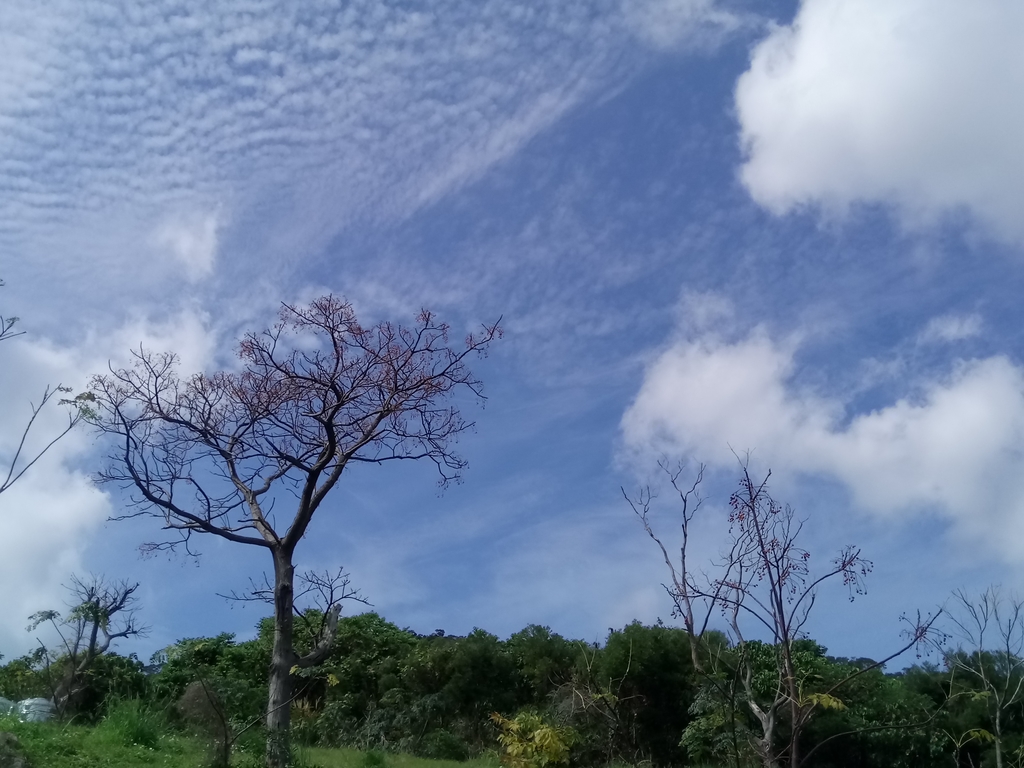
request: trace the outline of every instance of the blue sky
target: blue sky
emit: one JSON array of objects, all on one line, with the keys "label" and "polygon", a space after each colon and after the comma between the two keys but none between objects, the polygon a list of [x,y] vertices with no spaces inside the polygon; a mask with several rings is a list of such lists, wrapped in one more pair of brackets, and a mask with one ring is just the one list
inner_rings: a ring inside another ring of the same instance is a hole
[{"label": "blue sky", "polygon": [[[590,641],[631,620],[670,619],[663,567],[618,490],[648,482],[659,455],[710,465],[700,553],[712,559],[727,534],[722,510],[738,473],[734,451],[752,451],[754,468],[773,471],[773,491],[808,518],[806,546],[822,566],[843,544],[858,543],[875,564],[866,595],[850,605],[841,591],[824,593],[810,632],[837,654],[879,656],[899,643],[899,614],[934,608],[954,589],[1018,584],[1024,559],[1024,367],[1019,296],[1024,288],[1024,104],[1021,100],[1023,10],[1008,0],[806,0],[800,4],[654,0],[549,3],[473,2],[52,2],[43,7],[16,0],[0,7],[0,293],[1,313],[19,315],[25,335],[0,347],[0,457],[8,455],[29,403],[49,381],[79,386],[139,346],[177,351],[186,371],[231,365],[233,339],[270,321],[278,305],[332,291],[350,298],[363,320],[409,320],[427,306],[461,331],[502,316],[506,336],[477,367],[489,399],[459,447],[470,463],[463,482],[439,496],[429,467],[358,468],[342,483],[298,552],[300,567],[347,567],[375,609],[404,627],[463,633],[478,625],[504,636],[534,622]],[[9,657],[33,645],[24,616],[62,603],[61,584],[75,571],[138,580],[151,637],[119,647],[144,656],[178,638],[231,631],[247,637],[261,612],[219,599],[263,570],[265,553],[209,540],[200,559],[139,559],[136,547],[158,535],[156,521],[107,522],[124,500],[90,480],[102,456],[92,435],[81,429],[0,499],[0,579],[17,587],[0,596],[0,651]],[[672,536],[672,508],[665,493],[658,523]]]}]

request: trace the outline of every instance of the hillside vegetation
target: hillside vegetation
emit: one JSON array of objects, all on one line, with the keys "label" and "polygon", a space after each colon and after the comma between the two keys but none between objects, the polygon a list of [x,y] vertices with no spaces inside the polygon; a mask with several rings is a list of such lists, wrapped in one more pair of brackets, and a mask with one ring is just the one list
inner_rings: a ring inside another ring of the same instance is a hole
[{"label": "hillside vegetation", "polygon": [[[531,626],[503,640],[479,628],[465,637],[414,634],[370,612],[341,620],[330,659],[315,669],[299,671],[298,696],[291,704],[298,765],[353,766],[365,760],[386,760],[390,768],[413,768],[415,758],[454,761],[502,759],[513,768],[568,763],[581,766],[632,765],[751,765],[755,759],[748,744],[756,726],[743,701],[727,701],[694,669],[687,634],[677,627],[632,625],[611,632],[600,646],[564,638],[544,627]],[[7,719],[0,729],[15,732],[37,768],[148,765],[209,766],[229,751],[233,765],[246,765],[262,757],[260,723],[265,703],[270,623],[264,621],[256,639],[240,642],[228,635],[180,640],[154,658],[148,674],[135,656],[104,655],[91,671],[81,708],[71,724],[23,724]],[[888,675],[875,668],[859,676],[832,700],[813,697],[871,660],[833,658],[812,640],[801,640],[796,657],[804,693],[820,710],[803,737],[805,753],[815,747],[811,765],[835,767],[995,765],[991,697],[950,659]],[[16,699],[47,694],[47,671],[30,655],[0,666],[0,694]],[[1002,764],[1020,765],[1024,709],[1018,701],[1001,712]],[[529,712],[536,725],[499,744],[503,732],[491,716],[497,712],[507,721]],[[756,685],[772,686],[771,647],[748,642],[746,653],[764,653],[764,673]],[[720,669],[726,674],[732,649],[724,636],[718,638]],[[189,688],[208,691],[206,711],[187,696]],[[1006,669],[1005,660],[992,653],[981,659],[995,672]],[[562,740],[565,756],[540,744],[544,739]],[[316,616],[303,625],[307,640],[316,636]]]}]

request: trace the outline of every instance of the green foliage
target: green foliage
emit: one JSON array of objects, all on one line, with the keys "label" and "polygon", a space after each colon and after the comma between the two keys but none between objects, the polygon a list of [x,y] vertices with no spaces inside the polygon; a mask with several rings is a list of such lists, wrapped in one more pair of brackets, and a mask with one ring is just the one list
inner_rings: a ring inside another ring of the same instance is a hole
[{"label": "green foliage", "polygon": [[42,670],[42,648],[33,652],[12,660],[0,667],[0,696],[16,701],[28,698],[50,696],[50,682]]},{"label": "green foliage", "polygon": [[[496,758],[477,758],[467,763],[460,763],[451,761],[427,759],[400,752],[377,752],[388,768],[498,768],[499,764]],[[308,748],[303,751],[312,760],[325,768],[363,768],[367,753],[349,748],[328,749],[324,748]]]},{"label": "green foliage", "polygon": [[137,699],[116,701],[109,706],[107,713],[100,725],[100,729],[115,734],[124,746],[138,746],[152,749],[157,747],[162,732],[166,730],[167,723],[163,715]]},{"label": "green foliage", "polygon": [[[149,695],[149,681],[139,660],[135,655],[123,656],[110,652],[96,657],[82,677],[80,690],[76,697],[77,705],[75,720],[82,722],[96,722],[104,716],[108,702],[124,699],[142,699]],[[0,696],[15,700],[38,697],[51,698],[67,657],[59,656],[47,661],[42,648],[14,660],[0,667]]]},{"label": "green foliage", "polygon": [[597,763],[650,761],[656,765],[676,765],[686,759],[679,738],[690,719],[689,708],[696,693],[697,683],[693,671],[688,637],[684,631],[659,625],[650,627],[634,622],[620,631],[611,631],[603,648],[589,648],[578,644],[578,663],[571,683],[563,687],[558,696],[558,711],[580,734],[579,758],[587,763]]},{"label": "green foliage", "polygon": [[464,741],[450,731],[439,729],[431,732],[425,736],[417,753],[426,758],[461,762],[467,760],[470,756],[468,747]]},{"label": "green foliage", "polygon": [[118,768],[150,766],[160,766],[164,768],[198,768],[203,765],[205,749],[201,743],[166,731],[161,733],[155,746],[127,744],[119,731],[103,724],[95,727],[54,723],[22,723],[14,718],[0,718],[0,730],[14,733],[23,747],[25,755],[36,768]]},{"label": "green foliage", "polygon": [[826,709],[841,710],[846,709],[846,705],[837,697],[827,693],[808,693],[801,696],[799,702],[801,706],[806,707]]},{"label": "green foliage", "polygon": [[152,680],[152,697],[167,707],[172,707],[181,697],[190,683],[199,679],[216,695],[232,725],[241,727],[260,717],[265,708],[266,698],[266,672],[270,658],[270,649],[260,640],[236,643],[232,634],[223,633],[213,638],[189,638],[181,640],[155,655],[152,661],[162,667]]},{"label": "green foliage", "polygon": [[628,709],[627,722],[636,753],[644,754],[656,765],[676,765],[684,758],[679,749],[679,738],[690,718],[689,709],[696,695],[696,679],[692,664],[689,639],[684,630],[657,625],[648,627],[634,621],[621,631],[609,633],[600,667],[608,679],[622,679],[618,694]]},{"label": "green foliage", "polygon": [[570,748],[576,739],[576,734],[572,729],[553,725],[536,712],[523,710],[510,719],[493,712],[490,719],[499,729],[497,740],[501,747],[501,762],[509,768],[546,768],[550,766],[563,765],[569,762]]},{"label": "green foliage", "polygon": [[428,653],[423,661],[436,664],[439,671],[446,672],[446,678],[438,691],[427,687],[423,693],[437,693],[437,712],[423,712],[422,718],[430,725],[447,725],[459,731],[464,738],[480,748],[491,739],[485,723],[490,712],[512,712],[517,706],[516,692],[518,676],[514,658],[496,636],[476,628],[469,635],[456,641],[450,638],[432,638],[427,640]]},{"label": "green foliage", "polygon": [[110,704],[127,700],[142,700],[148,698],[149,680],[145,674],[143,665],[135,655],[121,656],[111,652],[96,657],[84,676],[83,687],[78,697],[77,719],[89,722],[96,722],[105,715]]},{"label": "green foliage", "polygon": [[508,712],[530,702],[531,687],[525,684],[515,656],[507,644],[479,629],[465,637],[419,636],[399,628],[372,613],[341,619],[330,659],[310,677],[323,683],[308,700],[320,709],[315,741],[304,735],[306,743],[399,749],[426,756],[462,757],[472,750],[484,749],[492,741],[486,716],[493,710]]},{"label": "green foliage", "polygon": [[[929,730],[934,724],[933,718],[937,704],[927,697],[916,692],[906,683],[906,676],[887,676],[877,668],[858,675],[842,687],[843,708],[823,708],[807,730],[805,749],[814,744],[826,742],[814,755],[814,762],[825,766],[851,764],[905,768],[921,765],[935,765],[937,756],[931,750]],[[848,661],[824,658],[820,664],[822,686],[843,678],[862,667]]]},{"label": "green foliage", "polygon": [[682,732],[679,743],[691,762],[712,764],[728,755],[735,761],[752,764],[754,758],[749,739],[751,732],[745,712],[735,706],[735,702],[724,701],[718,689],[706,681],[699,689],[689,711],[692,718]]},{"label": "green foliage", "polygon": [[[292,755],[289,764],[291,768],[326,768],[323,764],[310,757],[306,750],[300,748],[292,750]],[[234,768],[262,768],[265,764],[263,754],[257,755],[245,755],[239,759],[231,761]]]},{"label": "green foliage", "polygon": [[544,701],[561,685],[570,679],[579,654],[579,647],[574,643],[552,632],[548,626],[530,625],[519,632],[514,634],[506,641],[505,646],[515,665],[519,689],[517,701],[538,704]]},{"label": "green foliage", "polygon": [[[440,768],[415,757],[460,762],[495,749],[494,711],[504,723],[521,722],[511,756],[502,744],[506,763],[558,766],[561,752],[543,753],[546,738],[557,735],[574,766],[753,766],[749,736],[760,732],[743,698],[722,695],[740,652],[715,632],[701,639],[697,651],[716,678],[700,677],[693,671],[688,636],[680,629],[635,623],[612,632],[601,646],[571,642],[543,627],[531,626],[504,641],[479,629],[466,636],[416,635],[370,613],[339,621],[338,641],[326,663],[298,679],[299,696],[293,705],[293,738],[300,760],[330,768]],[[150,764],[194,768],[209,765],[209,735],[185,739],[173,708],[191,681],[203,680],[230,711],[232,733],[261,716],[266,696],[264,678],[269,657],[268,637],[242,642],[225,633],[211,638],[182,639],[154,659],[163,668],[148,676],[136,657],[102,656],[88,677],[89,715],[70,726],[11,724],[15,731],[41,767],[145,766]],[[994,765],[990,697],[946,668],[922,665],[891,676],[871,668],[834,690],[835,683],[871,664],[870,660],[833,659],[820,645],[803,639],[793,646],[802,702],[816,712],[800,745],[805,753],[819,744],[809,764],[819,768],[909,768],[961,764],[987,768]],[[0,694],[15,700],[48,693],[38,658],[29,655],[0,666]],[[744,650],[754,662],[755,695],[769,697],[776,680],[776,647],[751,641]],[[1004,766],[1020,768],[1024,744],[1024,706],[1004,712]],[[257,725],[235,742],[231,765],[262,765],[262,731]],[[338,746],[367,748],[372,756]],[[779,738],[786,738],[784,716]]]},{"label": "green foliage", "polygon": [[[0,732],[14,732],[27,758],[35,768],[142,768],[149,766],[164,768],[206,768],[209,764],[208,745],[202,740],[176,733],[157,717],[159,738],[153,746],[127,745],[120,722],[135,718],[136,712],[123,716],[127,702],[108,705],[111,715],[96,726],[73,725],[54,723],[22,723],[13,717],[0,717]],[[298,749],[294,752],[293,768],[364,768],[367,759],[364,753],[352,750]],[[373,768],[496,768],[496,764],[484,760],[468,765],[418,758],[408,755],[378,753],[371,759]],[[261,744],[258,749],[234,753],[231,763],[232,768],[263,768],[263,752]]]}]

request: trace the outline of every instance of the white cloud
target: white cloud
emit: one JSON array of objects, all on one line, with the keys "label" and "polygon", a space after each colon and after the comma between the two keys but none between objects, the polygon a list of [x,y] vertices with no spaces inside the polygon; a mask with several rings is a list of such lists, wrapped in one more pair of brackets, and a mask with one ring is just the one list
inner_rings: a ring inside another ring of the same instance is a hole
[{"label": "white cloud", "polygon": [[[81,574],[90,566],[85,555],[107,517],[114,511],[106,492],[95,486],[88,474],[97,467],[94,435],[82,424],[54,445],[21,479],[0,496],[0,523],[4,531],[0,547],[0,583],[19,587],[0,592],[0,649],[5,654],[27,651],[35,642],[24,630],[28,614],[47,608],[63,609],[66,594],[62,586],[73,572]],[[120,365],[130,363],[130,351],[142,345],[154,351],[171,350],[179,355],[183,375],[208,368],[217,354],[217,332],[203,314],[185,310],[159,321],[137,316],[113,331],[88,333],[78,349],[60,347],[28,334],[0,344],[0,392],[4,393],[0,417],[0,468],[7,469],[34,403],[47,386],[62,383],[76,392],[86,389],[90,375],[106,370],[107,364]],[[67,424],[65,410],[55,402],[45,408],[31,431],[25,455],[33,456]],[[106,560],[119,560],[118,554],[106,553]],[[131,575],[110,573],[113,578]]]},{"label": "white cloud", "polygon": [[96,488],[85,474],[67,469],[61,461],[71,452],[59,444],[54,452],[43,459],[17,484],[0,496],[0,522],[3,526],[4,538],[0,551],[0,581],[10,587],[0,594],[0,610],[5,618],[0,624],[0,648],[5,655],[24,652],[35,645],[34,637],[24,632],[28,615],[46,609],[63,610],[67,596],[62,586],[74,572],[80,574],[85,570],[83,552],[112,510],[107,496]]},{"label": "white cloud", "polygon": [[685,289],[678,306],[678,313],[681,327],[686,328],[693,332],[701,332],[729,328],[733,326],[735,318],[735,307],[730,301],[720,294],[715,292],[697,292]]},{"label": "white cloud", "polygon": [[882,202],[896,205],[907,227],[921,227],[948,213],[967,209],[997,237],[1024,240],[1024,223],[1019,214],[1019,202],[1024,196],[1024,103],[1017,96],[1024,87],[1024,54],[1019,43],[1024,31],[1024,5],[1010,0],[804,0],[792,25],[776,26],[753,51],[749,69],[736,84],[736,104],[746,156],[740,177],[756,201],[780,215],[810,203],[838,213],[857,202]]},{"label": "white cloud", "polygon": [[41,10],[29,0],[8,0],[0,10],[0,164],[0,245],[12,258],[4,277],[27,290],[62,275],[60,304],[135,300],[142,304],[214,273],[227,284],[256,275],[276,283],[300,260],[318,257],[352,223],[394,223],[481,177],[588,99],[621,86],[648,58],[637,37],[656,47],[705,45],[735,20],[710,0],[651,0],[611,5],[599,12],[588,0],[568,0],[539,8],[529,2],[440,0],[425,11],[362,0],[331,0],[300,6],[281,0],[256,0],[246,6],[173,0],[146,3],[58,0]]},{"label": "white cloud", "polygon": [[0,12],[0,86],[0,244],[16,263],[4,274],[10,283],[39,283],[44,275],[89,269],[95,278],[89,295],[149,297],[180,277],[193,281],[228,266],[265,275],[317,253],[354,219],[397,220],[478,178],[595,91],[620,81],[631,66],[622,62],[622,46],[633,37],[618,14],[596,14],[588,1],[561,2],[541,11],[526,3],[441,1],[425,12],[363,0],[300,6],[278,0],[257,0],[241,11],[235,5],[169,0],[142,4],[60,0],[41,11],[28,0],[11,0]]},{"label": "white cloud", "polygon": [[657,49],[666,50],[679,47],[712,48],[720,44],[725,37],[739,29],[746,22],[740,16],[723,9],[713,0],[624,0],[622,8],[628,26],[645,42]]},{"label": "white cloud", "polygon": [[[91,439],[84,429],[76,429],[52,447],[19,481],[0,495],[0,525],[4,531],[0,545],[0,582],[10,587],[0,592],[0,648],[6,654],[27,651],[35,642],[24,630],[29,613],[48,608],[63,609],[63,584],[71,573],[82,569],[82,555],[93,533],[110,512],[109,500],[76,465],[79,458],[91,448]],[[32,345],[23,337],[5,343],[0,348],[0,390],[5,394],[0,416],[0,467],[6,473],[31,412],[30,403],[37,403],[45,387],[60,382],[80,390],[85,384],[85,375],[72,354],[43,345]],[[54,401],[41,412],[29,435],[24,456],[34,456],[68,424],[64,409]]]},{"label": "white cloud", "polygon": [[626,447],[641,454],[655,452],[688,456],[722,467],[735,466],[733,451],[754,450],[759,464],[793,476],[808,474],[829,477],[846,485],[859,508],[884,517],[901,517],[927,511],[947,516],[958,530],[1007,558],[1024,561],[1024,542],[1004,532],[1024,526],[1024,371],[1003,356],[957,362],[945,376],[924,379],[896,401],[872,411],[847,414],[847,403],[839,396],[802,389],[795,381],[797,343],[774,340],[760,327],[738,341],[728,342],[709,334],[679,340],[650,365],[636,399],[624,415],[622,426]]},{"label": "white cloud", "polygon": [[137,350],[141,347],[156,352],[171,351],[177,355],[182,375],[209,370],[219,350],[217,346],[217,331],[209,326],[209,320],[204,314],[193,311],[185,310],[161,321],[138,317],[122,326],[113,334],[110,349],[114,365],[129,365],[129,350]]},{"label": "white cloud", "polygon": [[182,265],[189,280],[193,282],[212,274],[217,251],[217,233],[220,223],[215,213],[197,213],[191,215],[177,216],[165,219],[158,227],[154,235],[155,244],[160,248],[165,250]]},{"label": "white cloud", "polygon": [[973,313],[965,315],[943,315],[932,319],[920,333],[918,339],[920,343],[955,342],[978,336],[982,332],[983,322],[979,314]]}]

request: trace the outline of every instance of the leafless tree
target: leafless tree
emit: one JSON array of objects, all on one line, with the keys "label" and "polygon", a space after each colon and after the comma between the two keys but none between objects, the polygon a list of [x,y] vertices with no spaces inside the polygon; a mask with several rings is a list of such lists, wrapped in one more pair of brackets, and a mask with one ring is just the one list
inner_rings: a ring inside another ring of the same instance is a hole
[{"label": "leafless tree", "polygon": [[[683,466],[671,467],[662,461],[660,465],[680,499],[682,516],[678,560],[671,555],[650,520],[654,495],[646,488],[634,499],[623,492],[648,535],[659,548],[671,577],[667,590],[689,636],[694,667],[728,699],[735,700],[738,686],[743,701],[759,725],[760,734],[750,736],[750,744],[764,768],[775,768],[784,762],[790,768],[800,768],[805,757],[800,754],[801,736],[818,709],[843,706],[836,694],[852,679],[903,654],[926,639],[935,616],[912,622],[907,644],[883,660],[861,667],[822,691],[806,692],[794,655],[794,645],[802,636],[822,583],[838,579],[848,588],[850,600],[863,592],[863,580],[873,567],[857,547],[845,546],[822,572],[814,575],[810,569],[811,554],[797,543],[804,523],[789,506],[777,504],[767,489],[770,471],[761,482],[753,480],[746,462],[742,462],[739,489],[729,497],[729,543],[710,573],[696,569],[688,559],[694,521],[703,501],[699,492],[705,468],[701,465],[692,484],[682,482]],[[755,661],[749,652],[751,627],[754,634],[766,638],[775,652],[775,678],[770,696],[756,690]],[[736,645],[732,670],[720,669],[725,655],[701,641],[716,614],[724,617]],[[780,723],[787,724],[787,739],[780,739]]]},{"label": "leafless tree", "polygon": [[[452,399],[461,390],[482,398],[481,385],[466,365],[469,355],[484,353],[501,332],[496,324],[468,336],[458,348],[449,342],[449,327],[424,310],[410,328],[383,322],[367,329],[360,325],[349,302],[327,295],[306,306],[284,305],[274,327],[244,336],[238,346],[241,369],[180,378],[175,355],[138,350],[133,365],[94,378],[97,427],[115,440],[109,464],[99,478],[131,489],[134,509],[125,516],[155,515],[176,538],[148,544],[149,551],[182,545],[189,550],[193,534],[204,533],[267,550],[273,562],[274,638],[269,680],[267,766],[284,767],[290,759],[289,729],[294,670],[311,666],[324,656],[333,639],[340,607],[330,610],[322,642],[302,657],[294,650],[294,554],[311,521],[350,464],[381,464],[393,461],[430,460],[437,468],[441,486],[458,479],[466,463],[454,450],[455,439],[470,426]],[[275,513],[287,503],[291,514]]]},{"label": "leafless tree", "polygon": [[[16,443],[13,454],[0,465],[0,493],[6,491],[16,482],[63,437],[90,413],[89,406],[92,396],[86,392],[72,398],[64,397],[73,391],[70,387],[57,385],[46,387],[38,401],[29,404],[29,413],[27,421]],[[56,400],[67,407],[67,421],[50,440],[40,447],[30,447],[30,436],[37,421],[45,408]],[[22,335],[24,331],[17,330],[18,317],[0,315],[0,342]],[[0,288],[5,284],[0,279]]]},{"label": "leafless tree", "polygon": [[1024,601],[1015,596],[1005,597],[998,587],[992,586],[975,598],[961,589],[953,593],[953,605],[948,610],[950,635],[959,645],[954,649],[943,649],[945,662],[955,677],[963,678],[965,686],[982,692],[992,727],[992,738],[997,768],[1004,768],[1004,717],[1024,700]]},{"label": "leafless tree", "polygon": [[137,622],[135,605],[137,601],[135,594],[140,584],[123,581],[109,582],[101,577],[80,578],[74,575],[67,587],[72,593],[73,599],[66,617],[53,610],[40,611],[30,617],[29,631],[36,629],[40,624],[48,623],[56,630],[61,642],[60,650],[51,651],[41,644],[47,671],[58,670],[58,674],[51,682],[54,704],[60,717],[74,714],[85,683],[87,673],[97,658],[106,652],[116,640],[145,634],[146,629]]}]

